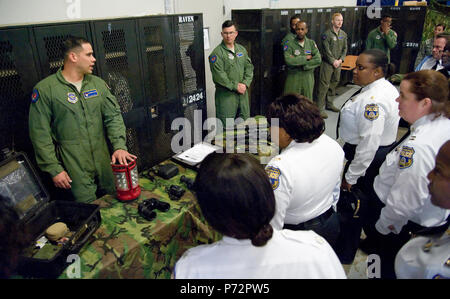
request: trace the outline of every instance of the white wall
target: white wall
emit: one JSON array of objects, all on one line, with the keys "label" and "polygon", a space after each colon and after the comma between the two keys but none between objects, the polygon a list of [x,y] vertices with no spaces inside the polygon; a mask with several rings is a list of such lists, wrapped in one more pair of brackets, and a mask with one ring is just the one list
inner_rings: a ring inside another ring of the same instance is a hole
[{"label": "white wall", "polygon": [[216,45],[221,42],[221,24],[227,19],[231,19],[231,9],[285,8],[327,7],[338,6],[356,6],[357,0],[322,0],[318,1],[304,0],[88,0],[0,0],[0,25],[10,25],[32,23],[41,23],[87,19],[94,19],[174,13],[203,13],[204,28],[209,27],[210,49],[205,50],[206,86],[208,117],[215,117],[214,93],[215,89],[209,68],[208,57]]}]

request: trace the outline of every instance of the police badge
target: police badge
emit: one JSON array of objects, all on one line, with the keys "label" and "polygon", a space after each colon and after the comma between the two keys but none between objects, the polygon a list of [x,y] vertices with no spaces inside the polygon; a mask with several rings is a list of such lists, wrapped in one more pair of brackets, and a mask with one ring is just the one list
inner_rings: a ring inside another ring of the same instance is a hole
[{"label": "police badge", "polygon": [[275,190],[278,188],[279,184],[279,177],[281,173],[280,169],[270,166],[266,168],[266,172],[268,176],[272,186],[272,189]]},{"label": "police badge", "polygon": [[364,117],[369,120],[371,121],[376,120],[379,116],[379,108],[377,104],[369,104],[365,106]]},{"label": "police badge", "polygon": [[78,100],[78,98],[77,98],[75,93],[71,92],[70,91],[67,95],[68,97],[67,99],[70,103],[75,104]]},{"label": "police badge", "polygon": [[410,167],[413,163],[413,156],[415,152],[413,148],[412,147],[404,146],[403,146],[401,151],[398,164],[400,169],[404,169]]}]

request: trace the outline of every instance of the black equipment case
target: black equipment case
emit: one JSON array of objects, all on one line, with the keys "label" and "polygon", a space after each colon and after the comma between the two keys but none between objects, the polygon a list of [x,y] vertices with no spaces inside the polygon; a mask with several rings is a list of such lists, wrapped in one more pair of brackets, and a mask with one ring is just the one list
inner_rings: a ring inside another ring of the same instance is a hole
[{"label": "black equipment case", "polygon": [[[101,223],[100,209],[98,205],[61,200],[50,201],[48,194],[25,154],[20,152],[16,153],[12,152],[0,164],[0,194],[7,200],[6,205],[14,209],[20,217],[19,227],[23,228],[26,239],[31,241],[21,249],[16,273],[24,277],[51,278],[57,278],[73,260],[66,260],[69,255],[78,253],[81,248],[98,228]],[[36,247],[37,241],[44,235],[47,228],[58,221],[66,224],[71,233],[63,244],[58,244],[47,241],[48,246],[46,251],[50,250],[50,255],[38,254],[43,248]]]}]

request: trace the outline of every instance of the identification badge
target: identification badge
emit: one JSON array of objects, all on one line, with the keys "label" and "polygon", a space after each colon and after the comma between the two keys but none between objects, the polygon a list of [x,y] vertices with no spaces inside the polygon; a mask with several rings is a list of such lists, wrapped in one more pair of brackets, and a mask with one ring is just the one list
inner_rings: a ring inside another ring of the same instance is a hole
[{"label": "identification badge", "polygon": [[400,153],[399,164],[398,164],[400,169],[402,169],[409,168],[413,163],[413,156],[415,152],[414,148],[406,146],[403,146],[401,151]]},{"label": "identification badge", "polygon": [[69,92],[68,94],[67,92],[68,99],[67,97],[68,102],[72,103],[73,104],[77,103],[78,99],[75,93],[71,92]]},{"label": "identification badge", "polygon": [[379,106],[376,104],[369,104],[365,106],[364,117],[369,120],[371,121],[376,120],[379,116]]},{"label": "identification badge", "polygon": [[99,96],[98,95],[98,91],[96,89],[92,89],[92,90],[85,91],[83,94],[84,98],[87,99],[95,97]]}]

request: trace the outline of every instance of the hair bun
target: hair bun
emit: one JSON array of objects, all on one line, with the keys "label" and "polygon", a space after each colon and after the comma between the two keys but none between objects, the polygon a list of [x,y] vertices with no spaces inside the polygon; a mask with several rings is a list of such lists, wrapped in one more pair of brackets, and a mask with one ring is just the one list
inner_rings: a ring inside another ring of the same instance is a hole
[{"label": "hair bun", "polygon": [[269,224],[267,224],[263,226],[259,231],[251,240],[253,245],[258,247],[263,246],[270,240],[273,234],[273,229],[271,225]]}]

